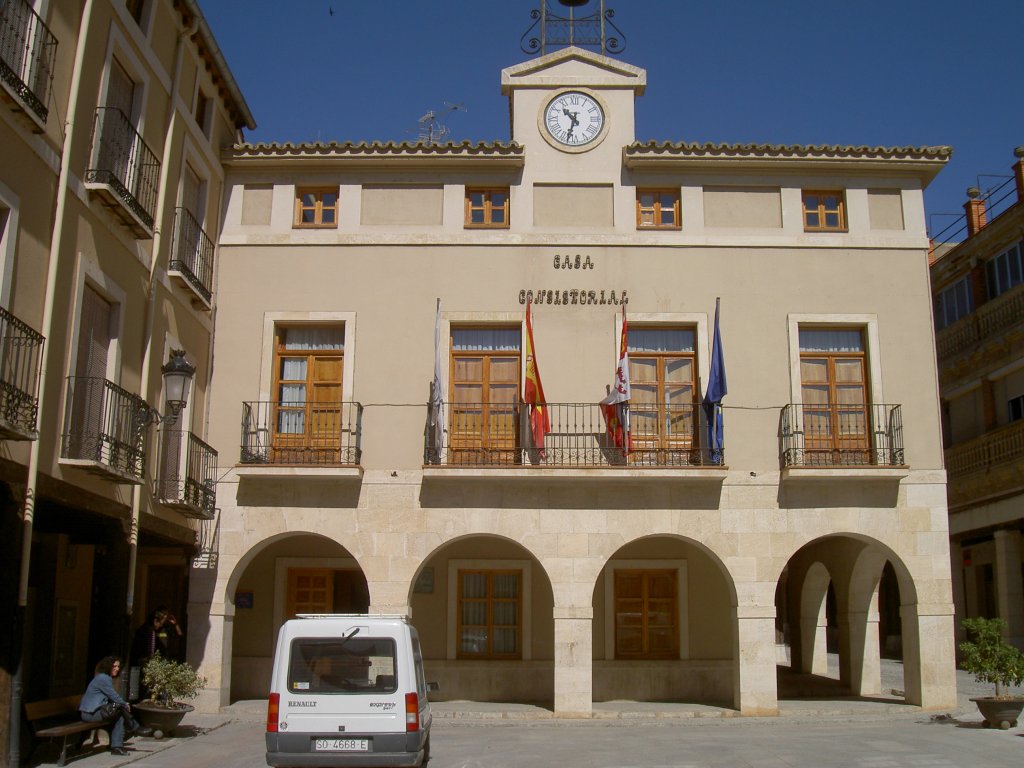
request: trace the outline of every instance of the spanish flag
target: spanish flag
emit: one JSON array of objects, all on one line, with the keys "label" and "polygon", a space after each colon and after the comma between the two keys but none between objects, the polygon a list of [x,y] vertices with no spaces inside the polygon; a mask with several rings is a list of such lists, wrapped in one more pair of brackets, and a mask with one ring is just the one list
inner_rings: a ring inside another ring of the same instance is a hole
[{"label": "spanish flag", "polygon": [[550,429],[550,425],[548,411],[536,360],[531,317],[531,301],[528,299],[526,313],[526,327],[527,331],[526,346],[526,365],[523,401],[530,409],[529,420],[533,445],[537,449],[543,451],[544,436]]}]

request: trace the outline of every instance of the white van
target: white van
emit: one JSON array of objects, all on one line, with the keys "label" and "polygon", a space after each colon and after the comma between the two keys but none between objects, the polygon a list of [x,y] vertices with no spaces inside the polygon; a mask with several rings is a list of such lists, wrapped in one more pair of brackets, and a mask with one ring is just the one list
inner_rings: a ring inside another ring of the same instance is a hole
[{"label": "white van", "polygon": [[438,690],[437,683],[426,683],[418,634],[403,616],[361,615],[305,615],[284,623],[278,636],[268,708],[266,732],[266,760],[269,766],[292,768],[331,766],[419,766],[429,760],[431,717],[427,690]]}]

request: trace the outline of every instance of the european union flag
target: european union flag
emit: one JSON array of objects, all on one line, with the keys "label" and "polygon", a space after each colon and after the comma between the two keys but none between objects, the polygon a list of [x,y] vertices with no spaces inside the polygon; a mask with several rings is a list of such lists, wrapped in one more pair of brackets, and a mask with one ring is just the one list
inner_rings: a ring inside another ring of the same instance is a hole
[{"label": "european union flag", "polygon": [[721,401],[728,391],[720,331],[719,320],[720,299],[716,298],[716,307],[712,345],[710,370],[707,388],[703,401],[707,426],[707,446],[711,463],[716,464],[723,464],[724,432]]}]

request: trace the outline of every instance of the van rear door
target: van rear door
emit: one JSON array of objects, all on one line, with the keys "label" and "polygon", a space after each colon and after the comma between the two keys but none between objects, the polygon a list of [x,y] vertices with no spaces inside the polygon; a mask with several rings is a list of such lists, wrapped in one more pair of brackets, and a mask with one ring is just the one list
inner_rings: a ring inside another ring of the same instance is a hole
[{"label": "van rear door", "polygon": [[404,697],[399,687],[399,644],[395,637],[376,632],[372,638],[361,633],[332,637],[296,637],[292,639],[287,674],[287,694],[281,697],[280,723],[287,732],[338,734],[340,738],[347,733],[393,733],[405,731]]}]

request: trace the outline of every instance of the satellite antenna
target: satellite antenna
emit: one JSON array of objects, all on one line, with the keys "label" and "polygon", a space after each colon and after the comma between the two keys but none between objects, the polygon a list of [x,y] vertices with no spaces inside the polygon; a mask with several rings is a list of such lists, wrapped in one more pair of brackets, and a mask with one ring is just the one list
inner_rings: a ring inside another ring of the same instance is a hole
[{"label": "satellite antenna", "polygon": [[430,146],[438,144],[450,133],[450,129],[440,121],[440,117],[455,111],[468,111],[464,105],[452,103],[445,101],[440,112],[432,109],[418,119],[419,123],[417,144]]}]

